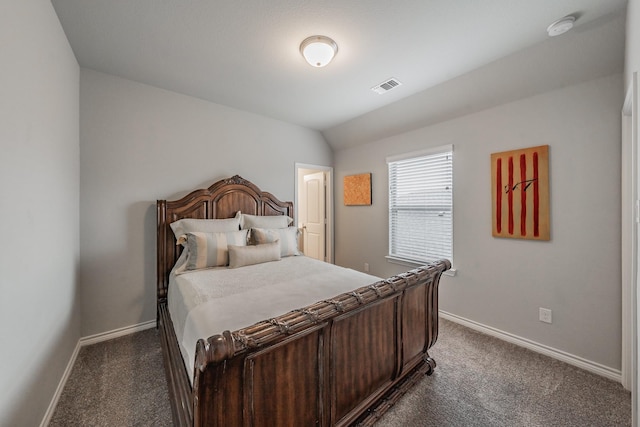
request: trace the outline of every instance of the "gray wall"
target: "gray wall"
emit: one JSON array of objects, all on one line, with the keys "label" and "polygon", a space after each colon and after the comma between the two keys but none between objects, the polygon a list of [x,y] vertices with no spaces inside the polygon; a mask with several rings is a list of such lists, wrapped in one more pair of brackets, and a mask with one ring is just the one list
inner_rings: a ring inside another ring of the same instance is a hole
[{"label": "gray wall", "polygon": [[[625,47],[626,51],[625,62],[625,77],[624,82],[626,91],[630,82],[633,72],[640,72],[640,0],[629,0],[627,8],[626,39]],[[635,377],[635,387],[632,393],[635,393],[634,404],[634,419],[637,423],[638,417],[636,412],[640,404],[640,394],[638,393],[638,383],[640,383],[640,373],[636,368]],[[640,318],[635,318],[636,326],[635,348],[636,356],[640,353],[637,333],[640,328]],[[640,293],[638,293],[636,283],[636,306],[640,308]],[[624,179],[624,184],[629,184],[633,178],[629,173]],[[629,146],[627,145],[624,152],[626,154],[631,152]],[[637,115],[637,106],[634,106],[636,117],[636,124],[638,120]],[[631,168],[625,168],[627,172]]]},{"label": "gray wall", "polygon": [[[336,202],[336,264],[361,270],[367,261],[373,274],[385,277],[403,271],[406,267],[388,263],[384,258],[387,253],[387,181],[386,156],[446,144],[454,144],[454,267],[458,269],[457,277],[443,277],[440,289],[440,309],[456,315],[555,348],[614,369],[620,369],[621,351],[620,204],[620,113],[623,100],[622,74],[611,76],[545,93],[449,121],[335,153],[336,200],[341,201],[343,196],[341,183],[345,175],[373,172],[373,205],[369,207],[348,207]],[[491,232],[490,153],[543,144],[550,145],[551,242],[541,242],[492,238]],[[553,309],[553,325],[538,322],[538,307]]]},{"label": "gray wall", "polygon": [[0,247],[0,334],[0,426],[39,426],[80,336],[79,309],[77,278],[79,255],[79,91],[79,68],[51,4],[46,0],[20,0],[0,3],[0,109],[0,209],[2,217],[0,228],[3,243]]},{"label": "gray wall", "polygon": [[332,152],[318,132],[93,71],[82,68],[80,90],[82,108],[80,129],[81,149],[81,239],[82,335],[86,336],[155,319],[156,314],[155,253],[155,200],[182,197],[186,190],[208,186],[219,179],[238,174],[251,181],[283,200],[294,200],[295,162],[317,164],[331,166]]},{"label": "gray wall", "polygon": [[640,72],[640,0],[629,0],[627,8],[626,37],[625,50],[626,50],[625,61],[625,88],[627,87],[631,78],[633,72]]}]

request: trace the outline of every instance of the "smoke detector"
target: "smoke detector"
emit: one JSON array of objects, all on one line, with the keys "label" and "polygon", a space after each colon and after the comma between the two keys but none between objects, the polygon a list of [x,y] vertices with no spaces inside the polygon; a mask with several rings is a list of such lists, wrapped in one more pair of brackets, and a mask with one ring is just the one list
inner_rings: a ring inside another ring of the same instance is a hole
[{"label": "smoke detector", "polygon": [[547,29],[548,35],[551,37],[557,36],[565,33],[570,30],[574,26],[575,20],[576,20],[574,16],[567,16],[552,23]]}]

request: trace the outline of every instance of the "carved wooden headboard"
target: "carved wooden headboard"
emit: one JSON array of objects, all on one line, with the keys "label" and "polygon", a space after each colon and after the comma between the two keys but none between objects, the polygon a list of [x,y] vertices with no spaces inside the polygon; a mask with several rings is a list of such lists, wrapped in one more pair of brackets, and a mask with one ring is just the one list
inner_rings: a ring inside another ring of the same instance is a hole
[{"label": "carved wooden headboard", "polygon": [[170,227],[171,223],[183,218],[212,219],[221,219],[234,217],[238,211],[248,214],[257,215],[287,215],[293,218],[293,202],[282,202],[270,193],[262,191],[254,184],[237,175],[218,181],[206,189],[197,189],[180,199],[175,201],[157,200],[157,295],[158,303],[166,301],[169,278],[169,274],[180,253],[181,248],[176,246],[176,240]]}]

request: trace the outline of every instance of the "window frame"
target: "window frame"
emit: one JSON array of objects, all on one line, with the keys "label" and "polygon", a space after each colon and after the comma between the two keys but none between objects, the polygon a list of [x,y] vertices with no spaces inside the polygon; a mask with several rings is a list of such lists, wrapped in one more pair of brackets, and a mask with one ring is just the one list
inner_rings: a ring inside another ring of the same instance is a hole
[{"label": "window frame", "polygon": [[[423,265],[437,259],[414,259],[397,254],[392,252],[393,236],[394,229],[393,222],[392,209],[398,209],[391,205],[394,202],[392,193],[391,172],[392,164],[408,160],[434,156],[445,153],[451,153],[451,174],[450,178],[451,188],[451,200],[450,205],[444,204],[445,210],[450,207],[450,227],[451,231],[450,236],[450,256],[445,256],[453,263],[454,248],[453,245],[454,241],[453,216],[454,215],[453,196],[453,156],[454,148],[452,144],[432,148],[390,156],[386,158],[387,166],[388,200],[388,230],[389,234],[388,249],[386,259],[390,262],[404,265],[413,266]],[[455,270],[451,270],[447,275],[455,275]],[[439,212],[444,209],[438,209]],[[437,257],[438,260],[443,257]],[[442,205],[437,207],[444,207]]]}]

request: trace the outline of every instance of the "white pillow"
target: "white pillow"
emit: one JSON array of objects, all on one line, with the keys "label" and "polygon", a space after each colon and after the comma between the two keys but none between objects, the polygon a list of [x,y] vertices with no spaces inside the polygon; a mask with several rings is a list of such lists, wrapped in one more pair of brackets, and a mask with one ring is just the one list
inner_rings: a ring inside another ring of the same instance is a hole
[{"label": "white pillow", "polygon": [[261,216],[245,214],[241,214],[240,224],[242,229],[259,228],[269,229],[286,228],[294,221],[291,217],[283,215],[265,216]]},{"label": "white pillow", "polygon": [[176,238],[177,240],[183,235],[189,232],[230,232],[240,230],[240,212],[238,212],[234,218],[224,219],[199,219],[187,218],[181,219],[170,224]]},{"label": "white pillow", "polygon": [[286,228],[269,229],[257,228],[251,228],[251,239],[252,243],[257,245],[279,241],[282,257],[291,256],[302,255],[298,248],[298,242],[299,232],[296,227],[290,227]]},{"label": "white pillow", "polygon": [[179,242],[185,246],[185,250],[188,251],[187,260],[184,266],[185,270],[190,271],[212,267],[225,266],[229,264],[228,245],[232,245],[241,246],[246,245],[247,237],[247,230],[233,231],[235,232],[219,233],[189,232],[180,237]]},{"label": "white pillow", "polygon": [[250,265],[279,260],[281,259],[279,242],[275,242],[251,246],[238,246],[230,245],[228,246],[229,254],[229,268],[235,268]]}]

